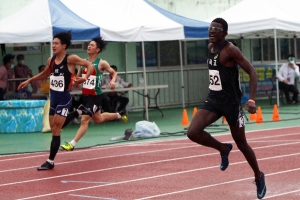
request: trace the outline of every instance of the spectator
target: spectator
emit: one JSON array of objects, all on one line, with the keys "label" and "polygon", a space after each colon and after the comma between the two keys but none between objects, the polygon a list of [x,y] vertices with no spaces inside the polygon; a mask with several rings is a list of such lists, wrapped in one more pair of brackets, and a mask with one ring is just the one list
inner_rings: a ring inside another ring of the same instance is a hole
[{"label": "spectator", "polygon": [[[108,98],[111,103],[112,107],[113,110],[109,110],[109,112],[115,112],[115,111],[119,112],[124,111],[127,104],[128,104],[129,100],[127,97],[121,95],[120,93],[116,92],[111,92],[106,94]],[[132,83],[128,83],[126,82],[118,76],[115,82],[116,88],[120,87],[129,88],[127,87],[132,87],[133,85]],[[106,88],[106,84],[107,85],[110,83],[111,79],[111,75],[107,74],[109,75],[106,75],[102,83],[102,88]],[[111,65],[111,69],[112,67],[117,73],[117,68],[115,65]]]},{"label": "spectator", "polygon": [[13,63],[14,55],[10,54],[6,54],[3,58],[2,60],[4,65],[0,66],[0,100],[3,100],[3,96],[6,90],[7,84],[8,75],[8,71],[13,65]]},{"label": "spectator", "polygon": [[[28,66],[23,63],[25,63],[25,59],[24,55],[20,54],[16,57],[18,63],[14,68],[15,78],[24,78],[33,77],[32,71]],[[31,84],[33,91],[37,91],[36,84],[32,83]],[[16,86],[18,87],[21,82],[24,81],[24,80],[20,81],[16,81]],[[24,88],[22,89],[28,90],[28,87]]]},{"label": "spectator", "polygon": [[[288,58],[288,62],[283,64],[280,68],[278,72],[277,76],[279,80],[279,89],[283,90],[284,94],[285,94],[286,100],[288,104],[295,104],[299,102],[298,99],[298,94],[299,92],[296,86],[295,85],[295,75],[298,76],[300,76],[299,72],[299,68],[295,63],[295,58],[294,54],[289,54]],[[292,92],[293,94],[292,100],[290,99],[289,92]]]}]

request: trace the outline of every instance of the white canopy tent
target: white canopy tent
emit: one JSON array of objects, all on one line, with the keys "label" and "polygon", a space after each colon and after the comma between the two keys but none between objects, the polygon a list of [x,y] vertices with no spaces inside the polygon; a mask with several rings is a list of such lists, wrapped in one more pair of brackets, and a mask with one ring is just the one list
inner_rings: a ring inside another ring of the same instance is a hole
[{"label": "white canopy tent", "polygon": [[[291,38],[300,36],[300,25],[298,5],[300,5],[300,1],[296,0],[244,0],[239,3],[223,12],[204,21],[211,22],[214,18],[220,17],[226,20],[228,24],[228,38],[265,38],[269,37],[274,38],[275,54],[275,59],[276,73],[278,70],[277,43],[277,38]],[[279,102],[278,81],[277,82],[277,104],[279,107]]]},{"label": "white canopy tent", "polygon": [[[96,36],[100,35],[108,41],[131,42],[142,42],[143,51],[144,53],[144,41],[183,40],[189,38],[208,38],[208,29],[209,23],[194,20],[179,16],[159,8],[146,0],[45,0],[34,0],[23,8],[12,15],[0,21],[0,43],[21,43],[44,42],[51,42],[54,34],[58,32],[72,30],[73,40],[89,40]],[[145,82],[145,92],[147,92],[147,86],[145,62],[145,57],[143,52],[143,70]],[[182,99],[184,107],[184,97],[183,74],[182,72]],[[146,117],[148,121],[148,103],[145,96],[146,112]]]}]

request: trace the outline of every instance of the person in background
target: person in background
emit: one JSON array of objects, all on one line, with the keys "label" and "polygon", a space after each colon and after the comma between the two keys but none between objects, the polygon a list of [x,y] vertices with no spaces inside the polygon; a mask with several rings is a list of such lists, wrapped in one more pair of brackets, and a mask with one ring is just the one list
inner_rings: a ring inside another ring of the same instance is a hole
[{"label": "person in background", "polygon": [[13,62],[14,57],[15,56],[11,54],[7,54],[3,57],[2,62],[3,60],[3,64],[4,65],[0,66],[0,100],[3,100],[4,93],[5,93],[8,82],[7,80],[8,78],[8,69],[12,67],[10,66],[13,66],[14,60]]},{"label": "person in background", "polygon": [[245,131],[245,123],[243,109],[241,102],[242,92],[240,86],[239,66],[250,76],[250,99],[245,103],[244,107],[248,112],[252,114],[256,113],[256,106],[255,101],[257,86],[257,74],[254,68],[243,55],[239,48],[235,46],[224,38],[228,35],[228,24],[223,18],[216,18],[211,23],[209,29],[208,59],[207,59],[209,79],[209,93],[204,103],[194,116],[188,130],[187,135],[190,140],[201,145],[212,148],[220,152],[221,161],[220,170],[225,171],[229,165],[229,155],[233,147],[231,143],[223,143],[219,141],[206,131],[206,127],[210,125],[224,115],[230,127],[231,134],[238,148],[243,154],[251,168],[254,174],[254,181],[256,185],[257,198],[262,199],[266,193],[265,175],[260,169],[254,152],[247,141]]},{"label": "person in background", "polygon": [[[14,68],[14,72],[15,78],[26,78],[33,77],[32,70],[26,65],[25,64],[25,58],[23,54],[18,54],[16,58],[17,60],[17,64]],[[36,91],[37,90],[36,85],[35,83],[31,83],[32,89],[32,91]],[[22,81],[16,81],[16,86],[17,88]],[[24,90],[28,90],[28,87],[25,87]]]},{"label": "person in background", "polygon": [[[115,111],[120,112],[124,111],[129,101],[130,100],[126,97],[117,92],[110,92],[106,94],[106,95],[111,103],[112,107],[112,111]],[[116,84],[116,88],[120,87],[127,88],[132,87],[133,85],[132,83],[128,83],[118,76],[116,79],[115,84]],[[102,88],[106,88],[106,87],[110,82],[112,78],[110,74],[109,74],[105,76],[105,77],[102,84]],[[115,70],[117,73],[117,66],[113,65],[111,65],[111,68]],[[119,103],[119,107],[118,105]]]},{"label": "person in background", "polygon": [[[278,72],[277,77],[279,81],[279,89],[283,90],[284,94],[285,94],[286,100],[288,104],[295,104],[299,103],[298,98],[299,91],[295,85],[295,74],[298,78],[300,76],[299,69],[295,62],[295,58],[294,54],[289,54],[288,58],[288,62],[283,64],[280,68]],[[293,94],[292,101],[290,98],[289,92],[292,92]]]}]

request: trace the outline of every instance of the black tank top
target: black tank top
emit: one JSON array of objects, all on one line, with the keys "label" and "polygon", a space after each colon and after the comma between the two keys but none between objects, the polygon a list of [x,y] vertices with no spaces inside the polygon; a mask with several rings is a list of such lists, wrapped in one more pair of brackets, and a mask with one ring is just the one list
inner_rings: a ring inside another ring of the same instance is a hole
[{"label": "black tank top", "polygon": [[233,67],[227,67],[221,64],[219,59],[221,50],[229,43],[226,39],[216,53],[211,53],[211,47],[208,54],[208,60],[207,60],[209,72],[210,83],[209,87],[210,91],[208,97],[219,104],[239,104],[241,100],[241,91],[239,73],[237,65]]},{"label": "black tank top", "polygon": [[55,64],[55,60],[56,56],[53,56],[50,63],[50,68],[51,72],[50,79],[50,90],[54,91],[63,92],[71,90],[73,82],[74,77],[75,79],[75,74],[73,74],[69,71],[67,62],[68,54],[66,54],[63,60],[59,65]]}]

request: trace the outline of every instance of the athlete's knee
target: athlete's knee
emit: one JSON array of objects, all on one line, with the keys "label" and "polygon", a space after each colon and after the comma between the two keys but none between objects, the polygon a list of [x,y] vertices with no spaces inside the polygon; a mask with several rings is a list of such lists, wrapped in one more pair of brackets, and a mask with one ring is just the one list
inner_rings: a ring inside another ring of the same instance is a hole
[{"label": "athlete's knee", "polygon": [[202,134],[203,130],[204,129],[197,129],[190,127],[189,128],[187,132],[187,137],[191,140],[193,141],[201,139]]},{"label": "athlete's knee", "polygon": [[236,142],[238,149],[242,152],[247,152],[248,151],[250,147],[247,143],[248,142]]}]

